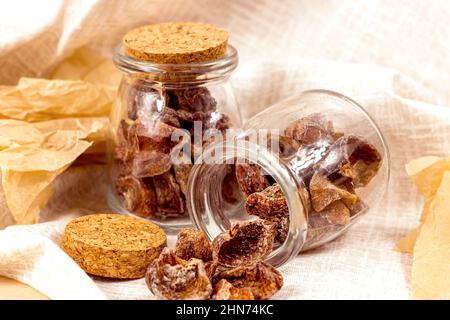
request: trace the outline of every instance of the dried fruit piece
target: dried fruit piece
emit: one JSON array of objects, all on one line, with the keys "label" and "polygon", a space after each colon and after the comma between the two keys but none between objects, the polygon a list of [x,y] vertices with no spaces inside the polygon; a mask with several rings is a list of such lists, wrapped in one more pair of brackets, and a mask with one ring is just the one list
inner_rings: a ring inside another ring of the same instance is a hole
[{"label": "dried fruit piece", "polygon": [[215,238],[213,242],[213,257],[214,261],[223,266],[232,267],[250,265],[265,258],[272,250],[275,233],[275,225],[260,218],[255,220],[238,223],[232,226],[230,230],[222,233]]},{"label": "dried fruit piece", "polygon": [[132,163],[132,174],[136,177],[140,178],[149,177],[160,175],[170,170],[171,166],[170,155],[168,154],[162,153],[156,150],[147,150],[137,153],[134,157]]},{"label": "dried fruit piece", "polygon": [[251,291],[255,299],[268,299],[279,290],[283,285],[283,279],[281,274],[272,266],[263,262],[259,262],[249,266],[242,266],[220,272],[213,277],[213,284],[217,284],[220,280],[225,279],[233,286],[240,289],[247,288]]},{"label": "dried fruit piece", "polygon": [[317,112],[306,117],[300,119],[290,124],[285,130],[285,135],[297,141],[302,145],[308,145],[316,142],[320,140],[334,140],[333,136],[334,130],[331,121],[326,121],[325,117]]},{"label": "dried fruit piece", "polygon": [[116,144],[115,157],[123,161],[127,161],[131,159],[138,150],[138,143],[137,139],[132,139],[134,138],[130,133],[130,125],[124,120],[122,120],[119,125],[118,130],[117,128]]},{"label": "dried fruit piece", "polygon": [[255,192],[260,192],[269,186],[269,184],[266,177],[262,174],[261,169],[258,165],[254,164],[236,164],[236,174],[237,180],[242,192],[247,196]]},{"label": "dried fruit piece", "polygon": [[312,206],[315,211],[319,212],[323,210],[334,201],[341,200],[347,207],[351,209],[360,199],[354,194],[350,192],[345,189],[340,188],[335,185],[326,178],[321,175],[320,173],[316,172],[313,176],[310,182],[310,190],[311,200]]},{"label": "dried fruit piece", "polygon": [[222,185],[222,197],[226,203],[231,204],[235,204],[239,202],[242,198],[242,194],[239,187],[235,173],[235,169],[234,165],[227,165],[226,169],[226,173],[221,185]]},{"label": "dried fruit piece", "polygon": [[300,147],[300,143],[293,139],[287,136],[280,135],[279,137],[278,135],[279,150],[279,154],[282,158],[286,158],[290,157],[296,153]]},{"label": "dried fruit piece", "polygon": [[331,224],[343,225],[347,225],[350,221],[350,211],[343,201],[337,200],[339,201],[335,201],[330,204],[318,214],[322,216]]},{"label": "dried fruit piece", "polygon": [[187,261],[176,256],[173,250],[165,248],[160,255],[149,267],[147,271],[146,280],[147,285],[153,294],[158,298],[172,300],[190,299],[193,300],[204,300],[209,298],[212,292],[212,285],[206,273],[203,262],[198,259],[192,259]]},{"label": "dried fruit piece", "polygon": [[181,215],[185,213],[184,199],[181,193],[180,188],[175,179],[171,171],[164,172],[164,174],[153,177],[153,182],[156,192],[156,201],[158,209],[158,214],[169,215]]},{"label": "dried fruit piece", "polygon": [[311,248],[319,243],[320,241],[325,240],[334,234],[340,231],[344,226],[340,225],[330,224],[328,220],[322,215],[314,212],[312,212],[308,218],[308,230],[305,242],[305,247]]},{"label": "dried fruit piece", "polygon": [[282,244],[286,240],[288,232],[289,232],[289,226],[290,220],[288,215],[278,215],[280,216],[276,216],[269,218],[267,218],[267,222],[268,221],[275,224],[276,230],[275,228],[275,233],[274,244]]},{"label": "dried fruit piece", "polygon": [[139,142],[139,150],[151,150],[156,148],[166,153],[178,142],[171,140],[172,135],[177,128],[169,125],[161,121],[154,115],[149,117],[143,121],[137,121],[132,125],[130,129],[130,133],[135,135]]},{"label": "dried fruit piece", "polygon": [[274,184],[260,192],[256,192],[249,195],[246,200],[245,204],[245,208],[248,213],[265,219],[281,215],[288,215],[289,211],[286,200],[284,196],[283,192],[278,184]]},{"label": "dried fruit piece", "polygon": [[210,280],[211,279],[212,279],[216,272],[219,266],[216,262],[212,261],[209,261],[205,263],[205,270]]},{"label": "dried fruit piece", "polygon": [[254,296],[252,292],[249,288],[238,288],[234,287],[231,283],[224,279],[222,279],[215,285],[213,293],[212,299],[217,300],[255,300]]},{"label": "dried fruit piece", "polygon": [[167,91],[168,99],[168,105],[176,109],[182,109],[195,112],[196,111],[201,111],[206,112],[215,110],[217,103],[215,99],[211,96],[210,92],[207,88],[203,87],[197,87],[195,88],[177,89],[169,90]]},{"label": "dried fruit piece", "polygon": [[192,168],[192,164],[187,164],[181,163],[183,164],[178,164],[173,166],[176,181],[180,187],[182,193],[186,196],[187,194],[187,185],[190,172]]},{"label": "dried fruit piece", "polygon": [[203,262],[207,262],[212,260],[212,249],[211,244],[203,232],[198,230],[190,229],[183,229],[178,235],[177,241],[176,243],[175,254],[179,257],[185,260],[188,260],[192,258],[196,258],[202,260]]},{"label": "dried fruit piece", "polygon": [[123,176],[118,178],[116,182],[116,188],[119,194],[123,196],[124,200],[124,206],[128,211],[136,213],[144,217],[154,216],[156,212],[156,195],[153,186],[149,180],[139,179],[131,175]]},{"label": "dried fruit piece", "polygon": [[363,187],[367,185],[377,173],[381,166],[382,158],[376,148],[361,138],[353,135],[348,135],[340,138],[335,142],[326,156],[321,162],[319,166],[321,173],[325,176],[334,175],[333,179],[338,179],[339,175],[351,180],[355,188]]}]

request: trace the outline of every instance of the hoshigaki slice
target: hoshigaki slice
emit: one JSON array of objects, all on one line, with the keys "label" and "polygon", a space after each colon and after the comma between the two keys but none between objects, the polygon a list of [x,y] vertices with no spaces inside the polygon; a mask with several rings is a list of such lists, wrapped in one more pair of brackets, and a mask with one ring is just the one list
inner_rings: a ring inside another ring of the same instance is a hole
[{"label": "hoshigaki slice", "polygon": [[215,110],[217,105],[216,100],[212,96],[210,92],[207,88],[203,87],[198,87],[194,88],[172,89],[166,91],[167,97],[167,102],[170,107],[176,109],[176,110],[181,109],[187,110],[192,112],[199,111],[206,112]]},{"label": "hoshigaki slice", "polygon": [[132,174],[136,177],[140,178],[149,177],[160,175],[170,170],[171,166],[171,160],[169,154],[163,153],[157,150],[147,150],[139,152],[135,155],[132,161]]},{"label": "hoshigaki slice", "polygon": [[185,260],[188,260],[192,258],[196,258],[201,260],[204,262],[208,262],[212,260],[212,248],[211,244],[203,232],[193,229],[183,229],[178,235],[175,250],[175,254],[179,257]]},{"label": "hoshigaki slice", "polygon": [[269,186],[267,178],[262,174],[261,169],[258,165],[254,164],[236,164],[236,174],[237,180],[242,192],[247,196],[255,192],[260,192]]},{"label": "hoshigaki slice", "polygon": [[316,142],[320,140],[334,140],[333,136],[334,130],[331,121],[326,121],[325,117],[317,112],[306,117],[300,119],[290,124],[285,130],[285,135],[297,141],[302,145],[308,145]]},{"label": "hoshigaki slice", "polygon": [[319,212],[323,210],[330,204],[335,201],[340,200],[350,209],[359,201],[358,197],[354,194],[350,192],[345,189],[340,188],[335,185],[326,178],[319,173],[317,171],[313,176],[310,182],[310,190],[311,200],[312,206],[315,211]]},{"label": "hoshigaki slice", "polygon": [[180,188],[175,179],[171,171],[168,171],[163,174],[158,176],[153,176],[153,182],[156,192],[157,205],[158,209],[158,213],[164,216],[169,215],[181,215],[185,214],[184,198],[181,192]]},{"label": "hoshigaki slice", "polygon": [[248,288],[252,293],[255,299],[268,299],[279,290],[283,285],[283,279],[281,274],[272,266],[263,262],[258,262],[249,266],[242,266],[226,270],[216,273],[212,280],[213,284],[216,284],[223,279],[227,280],[233,286],[240,289]]},{"label": "hoshigaki slice", "polygon": [[349,208],[345,205],[343,201],[339,200],[331,203],[319,213],[319,214],[327,220],[330,224],[343,225],[347,225],[350,221],[350,212]]},{"label": "hoshigaki slice", "polygon": [[157,259],[149,266],[146,276],[146,281],[147,285],[151,291],[157,298],[171,300],[180,300],[184,299],[197,300],[204,300],[209,298],[212,292],[212,286],[205,270],[204,264],[201,260],[193,258],[187,261],[176,256],[174,252],[168,248],[165,248]]},{"label": "hoshigaki slice", "polygon": [[275,225],[259,218],[255,220],[238,223],[232,226],[230,230],[222,233],[215,238],[213,242],[213,257],[214,261],[223,266],[230,267],[249,265],[262,260],[268,256],[272,249],[275,235]]},{"label": "hoshigaki slice", "polygon": [[156,211],[156,194],[151,181],[137,178],[131,175],[119,177],[116,182],[116,189],[123,198],[124,200],[124,206],[128,211],[139,214],[144,217],[150,217],[155,215]]},{"label": "hoshigaki slice", "polygon": [[268,187],[262,191],[253,193],[248,196],[245,203],[245,208],[248,214],[257,216],[261,218],[270,218],[275,216],[284,215],[288,215],[289,211],[287,203],[283,193],[279,185],[275,184]]},{"label": "hoshigaki slice", "polygon": [[212,297],[213,300],[255,300],[254,296],[252,292],[249,288],[237,288],[225,279],[222,279],[215,285]]},{"label": "hoshigaki slice", "polygon": [[326,156],[319,165],[320,171],[324,176],[334,175],[336,180],[336,175],[340,175],[349,179],[352,181],[355,188],[364,187],[370,182],[377,173],[382,164],[382,157],[376,148],[360,137],[351,135],[341,137],[335,142]]}]

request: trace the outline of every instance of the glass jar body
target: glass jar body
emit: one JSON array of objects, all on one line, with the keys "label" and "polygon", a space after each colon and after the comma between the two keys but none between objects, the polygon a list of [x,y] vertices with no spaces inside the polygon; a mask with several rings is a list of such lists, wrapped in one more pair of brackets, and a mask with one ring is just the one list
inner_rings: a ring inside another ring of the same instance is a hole
[{"label": "glass jar body", "polygon": [[123,55],[119,47],[115,59],[116,65],[123,71],[123,78],[110,117],[110,137],[108,145],[108,157],[110,181],[109,203],[114,211],[127,214],[131,214],[150,219],[170,232],[190,225],[186,203],[187,181],[192,164],[206,142],[204,138],[211,132],[221,132],[233,126],[240,126],[240,113],[229,80],[230,74],[237,65],[237,56],[234,49],[229,49],[227,57],[222,60],[201,64],[179,65],[158,65],[135,60]]},{"label": "glass jar body", "polygon": [[[275,245],[272,254],[266,259],[277,267],[297,255],[299,251],[314,248],[334,239],[346,230],[380,201],[387,187],[389,175],[389,154],[383,137],[375,123],[357,103],[337,93],[321,90],[316,90],[303,93],[283,101],[256,115],[246,123],[242,133],[211,146],[204,151],[204,158],[194,166],[189,183],[189,206],[194,224],[208,235],[211,239],[235,222],[260,218],[276,224]],[[240,199],[231,206],[217,192],[217,186],[225,182],[226,167],[230,162],[235,166],[237,184],[240,188]]]}]

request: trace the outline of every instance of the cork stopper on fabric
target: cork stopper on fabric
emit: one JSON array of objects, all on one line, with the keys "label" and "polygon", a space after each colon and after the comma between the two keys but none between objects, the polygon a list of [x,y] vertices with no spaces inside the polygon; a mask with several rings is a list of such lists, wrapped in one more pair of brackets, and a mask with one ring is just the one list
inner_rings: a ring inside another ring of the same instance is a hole
[{"label": "cork stopper on fabric", "polygon": [[61,241],[61,248],[78,263],[82,269],[91,274],[104,277],[128,279],[143,277],[148,266],[159,254],[166,245],[166,236],[163,230],[157,226],[145,220],[117,214],[96,214],[81,217],[74,220],[67,225]]},{"label": "cork stopper on fabric", "polygon": [[185,64],[203,62],[215,60],[224,57],[227,47],[228,33],[224,30],[209,24],[189,22],[178,22],[176,23],[164,23],[139,27],[128,32],[124,37],[122,41],[127,54],[134,58],[151,62],[169,64]]}]

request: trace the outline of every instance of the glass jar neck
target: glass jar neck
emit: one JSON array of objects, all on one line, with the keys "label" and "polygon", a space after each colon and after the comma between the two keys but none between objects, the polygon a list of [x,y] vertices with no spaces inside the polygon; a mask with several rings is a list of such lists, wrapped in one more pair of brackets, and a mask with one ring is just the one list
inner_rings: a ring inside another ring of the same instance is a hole
[{"label": "glass jar neck", "polygon": [[116,66],[124,73],[128,75],[138,74],[142,77],[143,74],[146,79],[157,82],[161,82],[167,84],[174,84],[179,85],[183,83],[195,83],[202,84],[208,82],[220,81],[226,79],[236,68],[238,64],[238,55],[236,50],[233,46],[228,45],[226,53],[224,57],[220,59],[206,62],[183,64],[165,64],[157,63],[136,59],[126,54],[122,45],[116,47],[113,59]]},{"label": "glass jar neck", "polygon": [[[304,190],[303,181],[291,171],[288,166],[281,161],[278,156],[271,152],[264,146],[246,141],[241,136],[232,139],[210,145],[204,151],[202,155],[196,162],[191,172],[188,184],[188,191],[187,202],[192,221],[195,227],[202,230],[211,241],[220,233],[230,228],[231,224],[230,218],[233,214],[225,214],[221,198],[221,184],[226,173],[227,165],[233,164],[237,158],[246,163],[257,164],[267,174],[271,175],[280,186],[285,196],[289,210],[289,229],[286,240],[269,255],[266,261],[272,265],[277,266],[284,264],[299,253],[306,239],[307,225],[307,201],[299,190]],[[241,214],[244,209],[241,205],[238,209]]]}]

